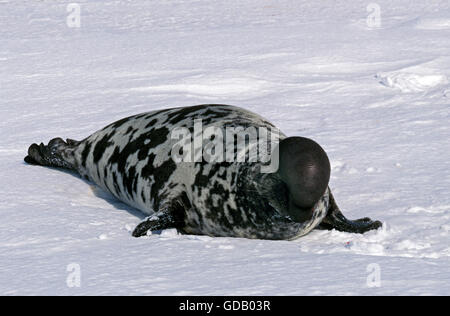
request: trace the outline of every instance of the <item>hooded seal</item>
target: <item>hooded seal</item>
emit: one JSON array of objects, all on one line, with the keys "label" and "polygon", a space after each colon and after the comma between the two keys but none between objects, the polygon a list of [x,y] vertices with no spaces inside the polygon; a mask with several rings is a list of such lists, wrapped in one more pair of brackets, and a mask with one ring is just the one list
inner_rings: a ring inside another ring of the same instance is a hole
[{"label": "hooded seal", "polygon": [[[330,164],[327,155],[320,145],[310,139],[302,137],[287,137],[277,128],[261,116],[235,106],[212,104],[166,109],[144,113],[122,119],[107,126],[81,141],[57,138],[51,140],[48,144],[31,144],[24,162],[32,164],[73,170],[112,194],[118,199],[148,215],[131,234],[136,237],[145,235],[150,231],[176,227],[182,233],[214,236],[285,240],[295,239],[308,233],[315,228],[361,233],[381,227],[381,223],[367,218],[352,221],[345,218],[337,206],[328,185],[330,177]],[[271,139],[255,140],[252,136],[269,135]],[[276,169],[269,171],[265,170],[276,160]]]}]

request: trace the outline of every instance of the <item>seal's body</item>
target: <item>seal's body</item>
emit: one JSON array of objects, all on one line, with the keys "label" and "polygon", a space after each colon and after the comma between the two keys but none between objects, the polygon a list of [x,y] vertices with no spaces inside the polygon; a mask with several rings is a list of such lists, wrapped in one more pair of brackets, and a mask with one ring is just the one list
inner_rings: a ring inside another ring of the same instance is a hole
[{"label": "seal's body", "polygon": [[[298,137],[288,138],[264,118],[238,107],[223,105],[200,105],[191,107],[166,109],[132,116],[111,124],[81,141],[54,139],[47,145],[31,145],[25,161],[29,163],[72,169],[111,193],[120,200],[140,210],[150,216],[135,229],[133,236],[141,236],[152,230],[175,227],[184,233],[267,239],[293,239],[304,235],[317,227],[359,232],[377,228],[381,225],[366,218],[358,221],[349,221],[344,218],[335,204],[328,186],[330,168],[328,158],[320,146],[309,139]],[[231,128],[235,133],[232,138],[225,138],[225,149],[236,148],[239,141],[239,131],[258,130],[268,130],[279,145],[279,170],[269,173],[261,172],[267,164],[267,153],[263,153],[258,159],[250,160],[252,144],[244,148],[244,161],[237,150],[223,159],[205,161],[202,148],[194,148],[192,153],[183,152],[187,147],[183,147],[178,153],[184,158],[178,162],[173,152],[178,140],[173,138],[173,131],[185,131],[193,136],[204,140],[210,136],[199,135],[196,126],[200,123],[202,132],[212,128],[228,135],[224,131]]]}]

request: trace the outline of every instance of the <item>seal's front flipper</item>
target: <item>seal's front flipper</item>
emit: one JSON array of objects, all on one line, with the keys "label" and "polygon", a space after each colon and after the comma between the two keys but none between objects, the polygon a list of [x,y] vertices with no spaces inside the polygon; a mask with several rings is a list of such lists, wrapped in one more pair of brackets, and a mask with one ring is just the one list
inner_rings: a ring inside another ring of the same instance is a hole
[{"label": "seal's front flipper", "polygon": [[348,220],[342,213],[336,203],[330,189],[329,202],[330,204],[328,212],[326,216],[318,227],[318,229],[325,229],[329,230],[334,229],[341,231],[355,233],[363,233],[372,230],[377,229],[383,225],[380,221],[373,221],[367,217],[355,220]]},{"label": "seal's front flipper", "polygon": [[132,237],[139,237],[147,235],[147,232],[150,231],[160,230],[172,228],[181,228],[183,222],[182,218],[184,210],[183,205],[178,201],[176,201],[170,205],[172,206],[165,207],[161,210],[150,216],[146,218],[140,223],[136,227],[132,233]]},{"label": "seal's front flipper", "polygon": [[136,227],[132,233],[132,237],[139,237],[147,235],[147,231],[161,230],[170,228],[174,228],[176,224],[173,218],[169,213],[164,211],[160,211],[146,218],[140,223]]}]

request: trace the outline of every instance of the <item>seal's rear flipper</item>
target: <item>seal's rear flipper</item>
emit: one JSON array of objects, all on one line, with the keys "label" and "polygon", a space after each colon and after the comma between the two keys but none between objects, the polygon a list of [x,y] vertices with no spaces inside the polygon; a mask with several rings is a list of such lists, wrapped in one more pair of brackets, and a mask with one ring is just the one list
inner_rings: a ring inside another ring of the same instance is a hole
[{"label": "seal's rear flipper", "polygon": [[342,213],[336,203],[330,189],[330,204],[328,212],[326,216],[323,220],[321,224],[316,228],[320,229],[324,229],[328,230],[335,229],[339,231],[349,232],[354,233],[362,233],[380,228],[383,224],[379,221],[373,221],[367,217],[355,220],[348,220]]},{"label": "seal's rear flipper", "polygon": [[82,142],[80,141],[79,141],[67,138],[66,141],[66,143],[70,146],[77,146]]},{"label": "seal's rear flipper", "polygon": [[28,150],[28,155],[23,159],[26,163],[51,167],[56,167],[74,170],[75,168],[71,162],[71,155],[75,146],[74,145],[76,141],[72,141],[72,143],[68,143],[64,142],[61,138],[55,138],[50,141],[48,145],[44,145],[42,142],[40,145],[35,144],[35,143],[30,146]]}]

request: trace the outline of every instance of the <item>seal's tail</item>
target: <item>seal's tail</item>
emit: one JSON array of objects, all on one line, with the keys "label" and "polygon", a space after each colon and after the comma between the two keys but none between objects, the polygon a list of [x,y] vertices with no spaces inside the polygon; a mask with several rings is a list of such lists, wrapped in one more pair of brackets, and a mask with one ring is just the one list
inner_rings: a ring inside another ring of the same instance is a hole
[{"label": "seal's tail", "polygon": [[23,159],[26,163],[51,167],[57,167],[72,170],[77,170],[74,164],[73,153],[74,150],[81,142],[69,139],[65,142],[63,139],[59,138],[52,139],[46,146],[42,143],[39,145],[35,143],[30,146],[28,150],[28,155]]}]

